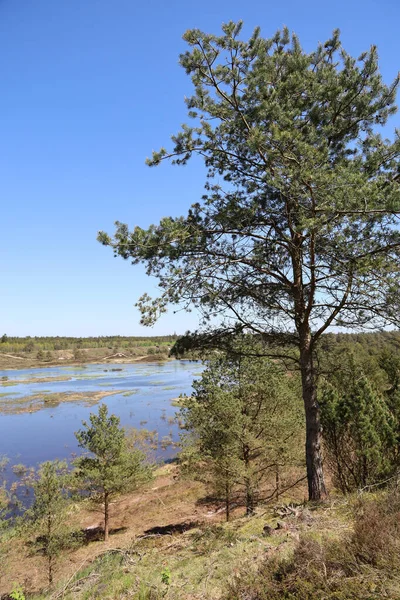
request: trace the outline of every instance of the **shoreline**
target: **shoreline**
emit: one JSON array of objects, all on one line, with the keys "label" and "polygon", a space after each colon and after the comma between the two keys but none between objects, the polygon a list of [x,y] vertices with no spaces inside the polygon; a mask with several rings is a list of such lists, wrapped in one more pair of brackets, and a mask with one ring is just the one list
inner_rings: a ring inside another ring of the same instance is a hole
[{"label": "shoreline", "polygon": [[[146,355],[122,358],[91,357],[90,359],[82,361],[70,360],[55,360],[46,362],[42,362],[32,358],[14,356],[12,359],[25,362],[9,365],[3,365],[2,356],[0,353],[0,371],[16,371],[28,369],[42,369],[56,367],[83,367],[90,364],[107,364],[111,365],[118,364],[132,364],[140,362],[147,363],[152,363],[169,362],[177,359],[173,357],[163,355],[157,358],[157,355]],[[11,358],[11,354],[6,356]]]}]

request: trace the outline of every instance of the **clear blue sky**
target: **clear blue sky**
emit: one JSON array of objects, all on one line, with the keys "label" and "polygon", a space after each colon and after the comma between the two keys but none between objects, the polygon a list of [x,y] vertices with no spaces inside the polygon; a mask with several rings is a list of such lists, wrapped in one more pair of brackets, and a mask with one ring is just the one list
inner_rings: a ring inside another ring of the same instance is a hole
[{"label": "clear blue sky", "polygon": [[[183,98],[191,93],[191,83],[178,64],[178,55],[185,47],[181,37],[186,29],[194,27],[217,33],[223,21],[244,19],[246,35],[258,24],[266,37],[284,25],[297,32],[304,47],[309,50],[329,36],[333,28],[339,27],[347,50],[357,55],[374,43],[379,46],[381,70],[389,83],[400,68],[400,7],[397,0],[339,0],[328,2],[313,0],[251,0],[206,0],[198,3],[179,0],[11,0],[0,0],[0,51],[2,91],[0,95],[0,187],[1,191],[0,234],[0,331],[12,335],[156,335],[196,327],[196,315],[167,315],[152,329],[142,328],[133,302],[145,291],[153,294],[155,282],[146,277],[142,268],[112,257],[112,252],[95,241],[98,229],[113,231],[114,220],[145,226],[165,215],[180,215],[202,192],[203,172],[199,164],[181,168],[166,165],[150,170],[143,162],[152,150],[167,144],[169,137],[186,119]],[[399,115],[391,123],[400,127]]]}]

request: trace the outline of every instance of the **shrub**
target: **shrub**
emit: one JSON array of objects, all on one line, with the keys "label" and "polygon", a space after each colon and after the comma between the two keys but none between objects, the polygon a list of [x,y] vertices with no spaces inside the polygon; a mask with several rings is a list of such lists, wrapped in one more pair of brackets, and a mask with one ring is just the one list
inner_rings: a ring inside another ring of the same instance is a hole
[{"label": "shrub", "polygon": [[318,541],[309,535],[301,537],[290,558],[267,560],[257,572],[245,574],[234,581],[225,600],[377,600],[381,598],[396,600],[400,597],[400,495],[390,494],[380,498],[363,500],[359,502],[354,522],[354,532],[345,536],[340,540],[328,538]]},{"label": "shrub", "polygon": [[396,438],[396,423],[382,395],[376,391],[364,374],[355,374],[351,378],[346,376],[340,386],[327,383],[323,386],[320,400],[322,409],[321,416],[326,457],[333,476],[334,483],[345,493],[385,480],[397,466],[393,462],[393,455]]},{"label": "shrub", "polygon": [[368,499],[360,501],[354,524],[354,532],[352,538],[352,542],[357,559],[362,562],[379,568],[394,569],[400,565],[400,495],[396,490],[384,496],[373,500]]}]

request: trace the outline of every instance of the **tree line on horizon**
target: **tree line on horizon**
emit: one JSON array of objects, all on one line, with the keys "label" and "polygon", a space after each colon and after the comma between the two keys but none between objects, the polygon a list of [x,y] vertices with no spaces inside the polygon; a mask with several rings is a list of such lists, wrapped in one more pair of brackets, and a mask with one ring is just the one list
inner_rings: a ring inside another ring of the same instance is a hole
[{"label": "tree line on horizon", "polygon": [[161,336],[104,336],[92,337],[43,336],[27,337],[9,336],[4,333],[0,339],[0,353],[5,353],[9,352],[20,353],[33,354],[40,351],[79,350],[83,348],[87,349],[100,348],[106,348],[110,350],[124,350],[128,351],[133,348],[141,348],[154,347],[158,345],[164,348],[172,346],[178,337],[176,334]]}]

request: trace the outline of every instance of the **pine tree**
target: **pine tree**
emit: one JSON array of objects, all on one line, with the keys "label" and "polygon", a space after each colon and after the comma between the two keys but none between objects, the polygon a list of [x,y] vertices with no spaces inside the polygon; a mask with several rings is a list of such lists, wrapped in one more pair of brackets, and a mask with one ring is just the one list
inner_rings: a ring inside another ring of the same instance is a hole
[{"label": "pine tree", "polygon": [[[242,22],[223,24],[222,35],[211,35],[194,28],[183,35],[189,47],[179,60],[194,85],[194,93],[185,100],[194,126],[185,125],[172,139],[173,149],[156,151],[148,162],[152,167],[167,159],[182,166],[195,154],[204,160],[207,172],[204,197],[192,205],[186,217],[167,217],[146,230],[118,223],[114,239],[100,232],[100,242],[112,246],[116,255],[147,266],[147,273],[160,279],[161,296],[153,301],[146,293],[138,302],[144,324],[150,325],[171,305],[182,303],[184,308],[196,307],[204,317],[201,330],[218,345],[218,339],[242,331],[257,333],[284,354],[288,345],[297,349],[306,421],[306,462],[310,500],[320,500],[326,493],[322,467],[320,413],[317,395],[317,369],[314,352],[323,333],[333,326],[353,328],[399,326],[400,232],[397,225],[400,212],[399,174],[400,140],[397,132],[392,141],[382,137],[378,130],[396,110],[395,97],[400,78],[385,86],[379,71],[377,49],[373,46],[356,60],[343,49],[338,32],[310,53],[303,50],[297,37],[284,28],[269,39],[262,38],[258,27],[247,42],[240,39]],[[204,344],[204,334],[193,339]],[[212,327],[217,314],[219,327]]]},{"label": "pine tree", "polygon": [[337,485],[345,493],[382,481],[390,475],[393,469],[393,453],[396,437],[396,422],[387,405],[384,396],[375,389],[363,373],[355,370],[350,378],[344,377],[338,384],[327,383],[323,386],[321,398],[323,433],[327,457]]},{"label": "pine tree", "polygon": [[[294,379],[279,371],[278,367],[268,360],[260,358],[246,358],[239,354],[235,356],[214,358],[209,361],[200,379],[193,382],[194,394],[185,400],[181,411],[185,427],[193,433],[198,445],[198,455],[201,462],[200,469],[209,475],[209,481],[225,501],[228,518],[231,496],[239,491],[244,499],[247,515],[252,514],[257,503],[262,496],[261,491],[267,481],[276,476],[279,468],[298,463],[298,445],[302,440],[302,423],[301,408],[296,400],[296,385]],[[273,490],[271,497],[277,492]]]},{"label": "pine tree", "polygon": [[395,422],[395,434],[396,442],[394,452],[394,459],[398,472],[400,469],[400,354],[387,349],[380,355],[380,365],[387,377],[387,384],[384,391],[384,396],[393,418]]},{"label": "pine tree", "polygon": [[114,415],[108,416],[108,410],[106,405],[102,404],[99,408],[98,414],[91,414],[89,419],[90,423],[83,422],[83,429],[75,433],[79,446],[95,456],[82,456],[75,461],[77,481],[83,490],[89,493],[94,501],[103,505],[104,513],[104,540],[108,541],[109,531],[109,509],[112,498],[121,493],[135,489],[139,484],[150,477],[150,470],[145,461],[145,455],[139,450],[128,447],[124,429],[120,427],[120,419]]},{"label": "pine tree", "polygon": [[33,506],[24,514],[33,524],[33,531],[35,535],[35,544],[39,546],[46,558],[49,584],[53,584],[55,562],[64,549],[72,547],[79,542],[79,537],[68,525],[68,508],[67,463],[58,461],[48,461],[40,465],[37,477],[33,483],[34,497]]}]

